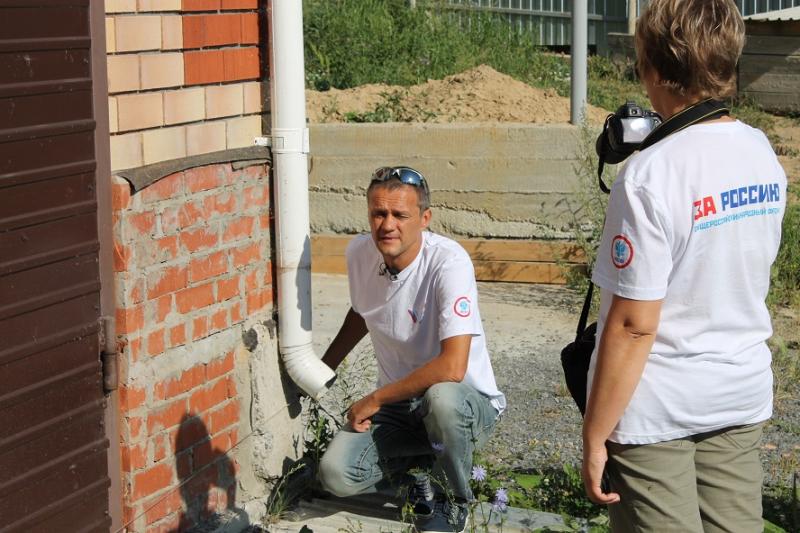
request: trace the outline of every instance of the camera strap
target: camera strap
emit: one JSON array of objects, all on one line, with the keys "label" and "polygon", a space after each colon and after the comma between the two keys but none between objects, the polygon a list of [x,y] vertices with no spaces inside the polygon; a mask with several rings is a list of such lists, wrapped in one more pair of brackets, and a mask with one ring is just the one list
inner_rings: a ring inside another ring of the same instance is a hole
[{"label": "camera strap", "polygon": [[[672,134],[682,130],[692,125],[705,121],[720,118],[729,114],[730,110],[723,102],[710,98],[696,103],[677,113],[662,123],[647,136],[642,142],[638,150],[641,151],[657,143]],[[610,190],[603,180],[602,175],[605,163],[605,157],[602,153],[599,158],[598,173],[599,187],[604,193],[609,194]]]}]

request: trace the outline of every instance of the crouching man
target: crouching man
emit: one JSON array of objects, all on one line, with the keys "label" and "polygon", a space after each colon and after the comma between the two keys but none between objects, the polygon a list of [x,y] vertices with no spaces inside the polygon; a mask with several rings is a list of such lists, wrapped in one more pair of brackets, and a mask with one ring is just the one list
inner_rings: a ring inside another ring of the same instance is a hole
[{"label": "crouching man", "polygon": [[[431,219],[429,188],[421,173],[407,167],[383,167],[375,171],[367,191],[368,214],[371,234],[358,236],[347,246],[347,261],[351,306],[341,328],[322,359],[334,370],[368,332],[377,357],[378,388],[349,407],[348,424],[336,435],[322,459],[319,474],[323,488],[341,497],[374,491],[405,480],[413,483],[411,494],[417,516],[417,529],[421,532],[464,532],[468,511],[467,504],[472,498],[469,483],[474,450],[486,442],[505,404],[505,396],[497,389],[478,308],[478,296],[473,266],[466,250],[450,239],[425,231]],[[431,476],[406,474],[410,469],[431,467]]]}]

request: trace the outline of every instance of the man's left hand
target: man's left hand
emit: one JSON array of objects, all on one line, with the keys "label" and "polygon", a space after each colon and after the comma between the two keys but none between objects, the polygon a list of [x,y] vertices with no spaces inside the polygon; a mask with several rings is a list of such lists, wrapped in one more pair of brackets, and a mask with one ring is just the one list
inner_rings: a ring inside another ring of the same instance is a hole
[{"label": "man's left hand", "polygon": [[353,404],[350,408],[347,417],[350,425],[356,432],[364,432],[370,429],[371,423],[371,417],[378,412],[381,406],[371,394]]}]

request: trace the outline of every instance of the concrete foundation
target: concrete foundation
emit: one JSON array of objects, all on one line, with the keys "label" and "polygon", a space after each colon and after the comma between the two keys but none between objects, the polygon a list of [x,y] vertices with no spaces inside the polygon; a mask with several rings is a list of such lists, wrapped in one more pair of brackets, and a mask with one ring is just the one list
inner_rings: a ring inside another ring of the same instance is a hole
[{"label": "concrete foundation", "polygon": [[375,167],[387,165],[408,165],[421,171],[429,181],[434,209],[432,230],[457,237],[531,238],[570,238],[572,219],[569,200],[578,186],[575,169],[579,152],[579,128],[568,125],[489,124],[323,124],[311,126],[311,164],[309,181],[311,197],[311,224],[313,233],[359,233],[367,230],[365,191]]}]

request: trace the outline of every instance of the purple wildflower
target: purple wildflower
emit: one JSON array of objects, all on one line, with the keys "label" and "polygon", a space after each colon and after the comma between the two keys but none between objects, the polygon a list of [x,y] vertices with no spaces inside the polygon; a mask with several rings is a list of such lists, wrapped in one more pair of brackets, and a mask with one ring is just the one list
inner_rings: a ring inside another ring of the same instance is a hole
[{"label": "purple wildflower", "polygon": [[431,442],[431,446],[434,451],[435,452],[440,454],[444,452],[445,448],[445,447],[444,443],[436,442]]},{"label": "purple wildflower", "polygon": [[478,481],[484,481],[486,478],[486,470],[482,465],[477,465],[472,467],[472,474],[471,476],[473,480]]},{"label": "purple wildflower", "polygon": [[492,504],[493,511],[498,512],[502,512],[506,510],[509,500],[506,489],[502,488],[498,488],[495,493],[495,498]]}]

